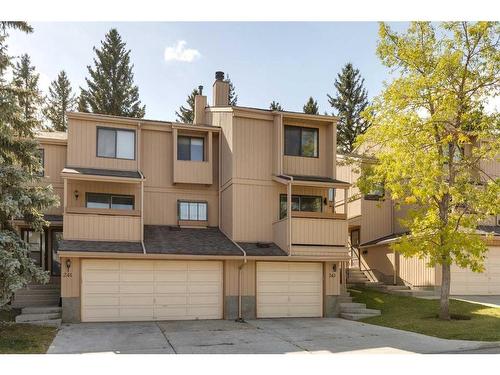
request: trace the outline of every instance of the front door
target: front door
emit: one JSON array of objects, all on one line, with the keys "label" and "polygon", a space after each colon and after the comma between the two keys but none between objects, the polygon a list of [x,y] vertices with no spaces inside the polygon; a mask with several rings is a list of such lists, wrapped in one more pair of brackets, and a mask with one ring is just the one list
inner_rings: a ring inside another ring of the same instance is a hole
[{"label": "front door", "polygon": [[61,240],[63,235],[62,229],[53,229],[51,232],[51,276],[61,276],[61,270],[60,259],[58,253],[59,240]]},{"label": "front door", "polygon": [[21,234],[23,240],[28,244],[30,257],[32,258],[36,265],[37,265],[46,271],[48,269],[46,247],[46,232],[44,231],[39,232],[28,229],[22,229]]}]

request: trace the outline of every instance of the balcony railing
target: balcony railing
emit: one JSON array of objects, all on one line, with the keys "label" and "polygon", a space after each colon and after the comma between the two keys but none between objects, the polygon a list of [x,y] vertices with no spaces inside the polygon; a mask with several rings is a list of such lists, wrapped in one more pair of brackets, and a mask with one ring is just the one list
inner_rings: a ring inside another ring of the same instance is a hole
[{"label": "balcony railing", "polygon": [[136,211],[124,212],[120,210],[106,210],[79,208],[72,208],[68,207],[64,215],[63,232],[63,236],[65,240],[123,241],[129,241],[131,242],[140,241],[142,232],[140,212]]},{"label": "balcony railing", "polygon": [[213,173],[212,162],[208,161],[194,161],[178,160],[174,160],[174,170],[173,177],[174,183],[181,183],[202,184],[211,185],[213,182]]}]

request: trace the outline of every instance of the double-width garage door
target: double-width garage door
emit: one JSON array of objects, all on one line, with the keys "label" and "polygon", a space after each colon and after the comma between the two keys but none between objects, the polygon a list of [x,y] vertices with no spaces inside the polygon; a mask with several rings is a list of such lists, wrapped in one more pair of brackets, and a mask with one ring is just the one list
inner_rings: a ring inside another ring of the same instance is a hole
[{"label": "double-width garage door", "polygon": [[257,283],[256,287],[257,293],[257,317],[261,318],[284,317],[322,317],[322,286],[323,282],[322,263],[271,262],[257,262]]},{"label": "double-width garage door", "polygon": [[475,273],[468,269],[463,269],[452,265],[451,274],[451,286],[450,294],[455,295],[500,295],[500,247],[490,247],[484,264],[485,268],[483,273]]},{"label": "double-width garage door", "polygon": [[223,272],[222,262],[214,261],[166,261],[132,260],[82,260],[82,321],[134,321],[157,320],[221,319],[223,312],[222,306],[223,296],[222,288]]}]

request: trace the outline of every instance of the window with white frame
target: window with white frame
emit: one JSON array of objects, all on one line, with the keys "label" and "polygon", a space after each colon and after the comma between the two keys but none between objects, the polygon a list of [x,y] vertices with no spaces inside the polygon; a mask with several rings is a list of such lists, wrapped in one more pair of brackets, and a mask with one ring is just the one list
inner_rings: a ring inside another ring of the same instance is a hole
[{"label": "window with white frame", "polygon": [[178,201],[178,212],[179,220],[194,221],[207,221],[207,202],[198,202],[182,201]]}]

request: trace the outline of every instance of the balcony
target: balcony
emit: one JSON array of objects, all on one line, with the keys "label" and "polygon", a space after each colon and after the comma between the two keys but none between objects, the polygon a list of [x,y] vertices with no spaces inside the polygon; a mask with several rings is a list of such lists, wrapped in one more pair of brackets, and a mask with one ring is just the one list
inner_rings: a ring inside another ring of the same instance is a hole
[{"label": "balcony", "polygon": [[68,207],[64,216],[63,237],[66,240],[121,241],[140,241],[142,233],[140,211],[133,211],[125,213],[118,210],[90,209],[86,208]]},{"label": "balcony", "polygon": [[173,177],[174,184],[175,183],[202,184],[210,185],[213,183],[213,179],[212,162],[208,161],[194,161],[178,160],[174,160]]}]

